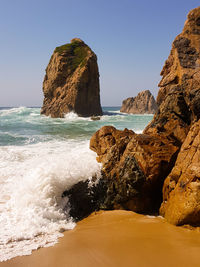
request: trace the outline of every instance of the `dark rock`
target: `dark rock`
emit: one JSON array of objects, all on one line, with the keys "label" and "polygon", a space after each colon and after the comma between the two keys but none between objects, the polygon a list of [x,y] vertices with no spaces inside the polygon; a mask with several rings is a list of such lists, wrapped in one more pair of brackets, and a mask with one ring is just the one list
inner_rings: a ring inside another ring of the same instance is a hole
[{"label": "dark rock", "polygon": [[99,116],[92,116],[91,119],[92,120],[96,121],[94,120],[100,120],[102,118]]},{"label": "dark rock", "polygon": [[177,50],[178,54],[178,56],[180,63],[183,68],[191,68],[195,69],[196,67],[196,61],[199,55],[196,49],[195,48],[190,46],[191,42],[190,40],[184,37],[178,37],[174,42],[174,46]]},{"label": "dark rock", "polygon": [[73,186],[72,187],[72,188],[68,190],[63,193],[63,197],[68,197],[68,204],[66,208],[67,209],[69,209],[69,215],[76,221],[78,221],[86,217],[90,214],[95,211],[98,211],[102,206],[104,202],[106,195],[107,190],[107,186],[104,180],[100,179],[98,182],[94,183],[88,180],[85,181],[81,181]]}]

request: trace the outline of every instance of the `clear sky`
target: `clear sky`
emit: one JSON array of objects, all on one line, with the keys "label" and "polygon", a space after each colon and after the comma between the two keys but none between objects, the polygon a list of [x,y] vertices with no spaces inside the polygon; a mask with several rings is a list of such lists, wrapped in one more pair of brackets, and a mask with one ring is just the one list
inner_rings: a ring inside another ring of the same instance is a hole
[{"label": "clear sky", "polygon": [[0,106],[41,106],[43,100],[42,85],[46,66],[55,47],[69,42],[73,37],[78,37],[85,41],[93,50],[97,54],[100,74],[101,102],[104,106],[114,105],[120,106],[123,99],[136,95],[139,91],[149,89],[156,97],[158,90],[157,85],[160,79],[160,72],[170,52],[172,41],[182,30],[188,12],[200,4],[200,0],[72,0],[0,0]]}]

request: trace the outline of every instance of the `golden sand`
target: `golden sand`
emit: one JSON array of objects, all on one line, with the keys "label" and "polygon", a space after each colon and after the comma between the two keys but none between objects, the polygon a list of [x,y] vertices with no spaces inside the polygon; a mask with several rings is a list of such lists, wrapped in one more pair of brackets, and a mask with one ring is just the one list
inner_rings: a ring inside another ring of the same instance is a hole
[{"label": "golden sand", "polygon": [[75,229],[70,231],[65,232],[64,237],[60,239],[58,244],[53,247],[47,248],[42,248],[34,252],[29,256],[17,257],[8,261],[0,263],[0,267],[57,267],[123,267],[195,267],[200,266],[200,233],[168,224],[164,219],[145,216],[126,211],[107,211],[94,214],[78,223]]}]

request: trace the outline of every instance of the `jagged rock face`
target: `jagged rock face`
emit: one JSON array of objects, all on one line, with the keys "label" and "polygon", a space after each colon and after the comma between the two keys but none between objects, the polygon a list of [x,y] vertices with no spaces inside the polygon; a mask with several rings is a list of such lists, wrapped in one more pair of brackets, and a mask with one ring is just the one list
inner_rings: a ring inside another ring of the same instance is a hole
[{"label": "jagged rock face", "polygon": [[189,12],[188,17],[185,23],[182,33],[176,37],[172,45],[172,48],[169,57],[166,61],[161,74],[163,77],[159,84],[160,88],[157,98],[157,103],[160,105],[165,98],[166,94],[172,90],[175,86],[182,87],[185,93],[185,97],[190,98],[190,92],[200,87],[200,31],[200,27],[199,23],[200,17],[200,7],[199,7]]},{"label": "jagged rock face", "polygon": [[173,166],[178,148],[166,140],[143,134],[136,134],[129,130],[120,131],[111,126],[104,126],[92,136],[90,143],[90,148],[97,153],[98,157],[97,160],[102,163],[102,173],[107,185],[107,192],[104,204],[104,208],[115,209],[122,208],[132,210],[136,212],[153,212],[158,211],[162,200],[162,185],[165,177],[166,177]]},{"label": "jagged rock face", "polygon": [[136,97],[132,97],[128,98],[123,101],[122,106],[120,111],[125,113],[138,114],[154,114],[157,110],[157,105],[155,100],[153,96],[148,89],[144,91],[140,92]]},{"label": "jagged rock face", "polygon": [[199,23],[200,17],[200,6],[194,10],[190,11],[182,33],[176,37],[172,45],[172,48],[169,57],[166,61],[161,74],[163,76],[161,82],[159,83],[160,89],[158,93],[157,100],[159,107],[158,111],[155,115],[153,120],[145,130],[145,134],[155,134],[164,135],[173,140],[181,145],[185,139],[192,123],[200,118],[200,39],[200,27]]},{"label": "jagged rock face", "polygon": [[96,55],[94,53],[82,40],[75,38],[68,44],[56,48],[46,69],[46,73],[43,84],[44,99],[43,106],[41,110],[41,114],[49,115],[52,117],[63,117],[67,113],[72,111],[76,112],[80,116],[93,116],[102,115],[102,111],[100,103],[99,82],[99,75]]},{"label": "jagged rock face", "polygon": [[200,224],[199,201],[199,185],[198,181],[199,173],[199,148],[197,142],[199,139],[199,123],[192,125],[200,119],[200,28],[200,7],[190,11],[182,33],[178,35],[173,43],[170,55],[161,73],[163,77],[159,85],[161,87],[158,94],[157,101],[160,105],[158,111],[153,120],[145,130],[145,133],[165,136],[181,147],[176,164],[172,171],[166,179],[163,188],[163,203],[160,211],[162,215],[166,217],[169,222],[179,225],[187,223],[192,224]]},{"label": "jagged rock face", "polygon": [[200,225],[200,120],[192,126],[182,146],[175,165],[171,172],[165,181],[163,189],[163,201],[162,205],[160,209],[160,213],[171,223],[178,225],[187,224]]}]

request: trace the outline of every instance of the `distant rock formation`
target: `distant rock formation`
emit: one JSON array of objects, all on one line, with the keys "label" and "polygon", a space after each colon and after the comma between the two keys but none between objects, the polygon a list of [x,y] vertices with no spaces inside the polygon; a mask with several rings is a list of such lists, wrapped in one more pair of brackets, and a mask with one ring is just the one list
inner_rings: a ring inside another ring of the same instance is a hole
[{"label": "distant rock formation", "polygon": [[157,110],[157,105],[155,100],[153,96],[149,90],[145,90],[141,92],[135,97],[132,97],[128,98],[123,101],[122,106],[120,110],[121,112],[135,114],[154,114]]},{"label": "distant rock formation", "polygon": [[72,111],[83,117],[96,116],[102,115],[102,111],[100,103],[99,75],[96,55],[81,39],[76,38],[71,40],[71,43],[56,48],[46,69],[46,73],[43,84],[44,99],[41,114],[49,115],[52,117],[63,117],[67,113]]}]

